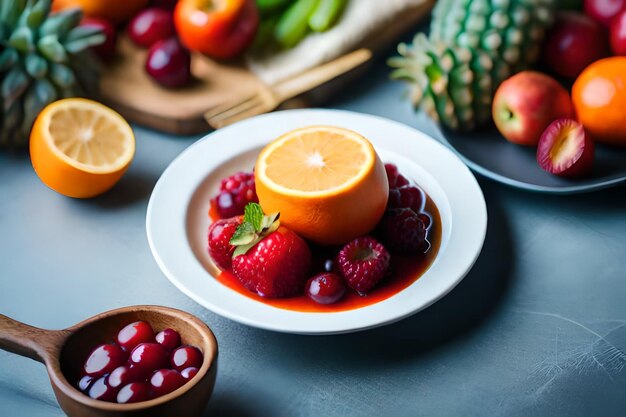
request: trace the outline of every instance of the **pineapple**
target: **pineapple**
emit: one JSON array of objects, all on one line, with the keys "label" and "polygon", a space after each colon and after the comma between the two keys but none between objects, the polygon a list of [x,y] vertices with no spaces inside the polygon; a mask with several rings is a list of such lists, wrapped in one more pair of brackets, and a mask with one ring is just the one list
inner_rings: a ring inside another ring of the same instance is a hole
[{"label": "pineapple", "polygon": [[401,56],[390,59],[389,64],[396,69],[392,73],[392,78],[406,80],[411,84],[410,97],[415,108],[420,109],[448,128],[455,130],[470,130],[490,120],[492,99],[496,89],[506,78],[529,67],[538,58],[540,45],[548,28],[552,23],[557,0],[438,0],[433,12],[429,37],[418,33],[411,44],[399,44],[398,51]]},{"label": "pineapple", "polygon": [[104,42],[105,37],[98,29],[78,26],[82,14],[80,9],[68,9],[55,14],[50,14],[51,0],[0,0],[0,104],[2,108],[0,115],[0,147],[13,147],[27,145],[31,127],[38,113],[48,104],[58,99],[86,94],[93,87],[97,78],[97,67],[87,48]]}]

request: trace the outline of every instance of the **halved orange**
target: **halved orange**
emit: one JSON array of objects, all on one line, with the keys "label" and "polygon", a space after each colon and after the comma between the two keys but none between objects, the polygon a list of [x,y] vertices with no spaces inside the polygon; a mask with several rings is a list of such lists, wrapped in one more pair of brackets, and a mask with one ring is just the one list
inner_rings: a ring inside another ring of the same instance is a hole
[{"label": "halved orange", "polygon": [[118,113],[99,103],[87,99],[71,98],[54,102],[44,108],[35,121],[30,136],[30,152],[32,164],[38,176],[47,186],[64,195],[79,198],[93,197],[106,191],[116,184],[129,167],[135,153],[135,139],[131,127]]},{"label": "halved orange", "polygon": [[384,166],[370,142],[358,133],[343,128],[328,126],[312,126],[290,131],[264,147],[257,160],[255,170],[256,189],[261,206],[266,213],[281,212],[281,223],[301,236],[323,245],[341,244],[371,231],[379,221],[385,210],[388,197],[388,183]]}]

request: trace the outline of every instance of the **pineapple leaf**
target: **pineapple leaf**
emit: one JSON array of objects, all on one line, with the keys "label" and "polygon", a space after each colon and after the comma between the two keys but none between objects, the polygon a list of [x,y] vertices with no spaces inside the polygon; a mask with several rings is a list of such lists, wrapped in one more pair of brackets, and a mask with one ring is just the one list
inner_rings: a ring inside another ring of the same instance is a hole
[{"label": "pineapple leaf", "polygon": [[34,46],[33,32],[26,26],[23,26],[16,29],[11,35],[8,41],[8,45],[14,48],[22,53],[27,53],[33,50]]},{"label": "pineapple leaf", "polygon": [[37,44],[37,48],[40,53],[47,59],[53,62],[60,63],[67,63],[68,57],[66,51],[59,41],[56,35],[48,35],[41,38]]},{"label": "pineapple leaf", "polygon": [[43,58],[39,55],[35,53],[30,53],[25,57],[24,63],[26,71],[31,77],[36,78],[43,78],[46,74],[48,70],[48,62]]},{"label": "pineapple leaf", "polygon": [[68,53],[73,54],[80,52],[90,47],[102,44],[106,39],[104,34],[100,33],[65,43],[65,48]]},{"label": "pineapple leaf", "polygon": [[59,39],[64,40],[72,28],[78,25],[83,14],[80,8],[71,8],[69,9],[65,9],[59,12],[49,16],[47,20],[41,25],[39,32],[40,36],[42,37],[50,35],[57,35]]},{"label": "pineapple leaf", "polygon": [[26,16],[25,22],[28,27],[32,30],[36,30],[42,23],[46,18],[50,12],[50,7],[51,5],[50,0],[39,0],[28,12]]},{"label": "pineapple leaf", "polygon": [[13,48],[5,48],[0,54],[0,73],[4,72],[13,66],[18,62],[19,58],[19,53]]},{"label": "pineapple leaf", "polygon": [[6,75],[0,86],[0,95],[2,96],[4,103],[3,103],[5,111],[9,109],[14,103],[24,92],[27,88],[30,82],[30,79],[24,70],[19,66],[14,66]]},{"label": "pineapple leaf", "polygon": [[49,77],[54,84],[59,88],[64,89],[70,87],[76,83],[76,78],[71,68],[67,66],[62,64],[52,63]]},{"label": "pineapple leaf", "polygon": [[4,22],[7,27],[14,27],[17,23],[23,11],[26,6],[26,0],[4,0],[0,2],[0,21]]},{"label": "pineapple leaf", "polygon": [[21,128],[23,136],[28,137],[34,121],[37,116],[45,106],[57,99],[57,94],[55,89],[51,82],[44,78],[36,81],[28,90],[24,96],[24,116]]}]

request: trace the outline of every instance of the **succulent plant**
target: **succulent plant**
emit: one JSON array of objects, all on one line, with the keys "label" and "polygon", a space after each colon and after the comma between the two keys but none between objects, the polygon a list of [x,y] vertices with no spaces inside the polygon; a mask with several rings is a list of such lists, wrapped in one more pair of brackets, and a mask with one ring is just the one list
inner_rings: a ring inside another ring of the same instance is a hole
[{"label": "succulent plant", "polygon": [[27,145],[32,124],[40,111],[48,104],[57,99],[83,95],[94,87],[97,80],[97,62],[93,60],[88,48],[104,41],[104,35],[96,28],[78,26],[83,14],[79,9],[69,9],[50,15],[51,0],[0,0],[0,104],[2,108],[0,115],[0,147],[13,147]]},{"label": "succulent plant", "polygon": [[389,64],[396,69],[392,73],[392,78],[410,82],[410,97],[415,108],[423,110],[434,119],[450,129],[470,130],[490,119],[492,98],[498,85],[511,75],[528,67],[538,58],[541,44],[547,28],[553,23],[556,0],[439,0],[434,7],[429,37],[418,33],[411,44],[399,44],[398,49],[400,56],[390,59]]}]

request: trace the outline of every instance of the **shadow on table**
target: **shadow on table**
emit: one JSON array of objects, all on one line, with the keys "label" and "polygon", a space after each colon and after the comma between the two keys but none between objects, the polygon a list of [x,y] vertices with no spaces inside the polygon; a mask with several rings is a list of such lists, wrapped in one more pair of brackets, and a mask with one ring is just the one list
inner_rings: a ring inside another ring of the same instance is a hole
[{"label": "shadow on table", "polygon": [[253,402],[244,400],[235,392],[222,392],[220,396],[215,396],[211,399],[207,408],[203,414],[206,417],[246,417],[262,415],[262,410],[260,410],[259,405]]},{"label": "shadow on table", "polygon": [[101,195],[91,199],[78,200],[83,204],[90,205],[94,205],[104,209],[112,209],[124,207],[131,205],[139,201],[145,200],[151,193],[159,177],[144,172],[131,170],[125,174],[119,182],[113,188]]},{"label": "shadow on table", "polygon": [[402,361],[449,343],[472,331],[485,321],[497,306],[509,287],[513,260],[511,236],[507,220],[497,201],[489,200],[489,211],[488,230],[483,250],[474,267],[460,284],[441,300],[425,310],[413,316],[391,325],[367,331],[344,335],[314,337],[314,342],[308,337],[289,335],[281,335],[290,346],[304,357],[323,357],[338,364],[352,363],[368,360],[383,365],[387,361]]}]

